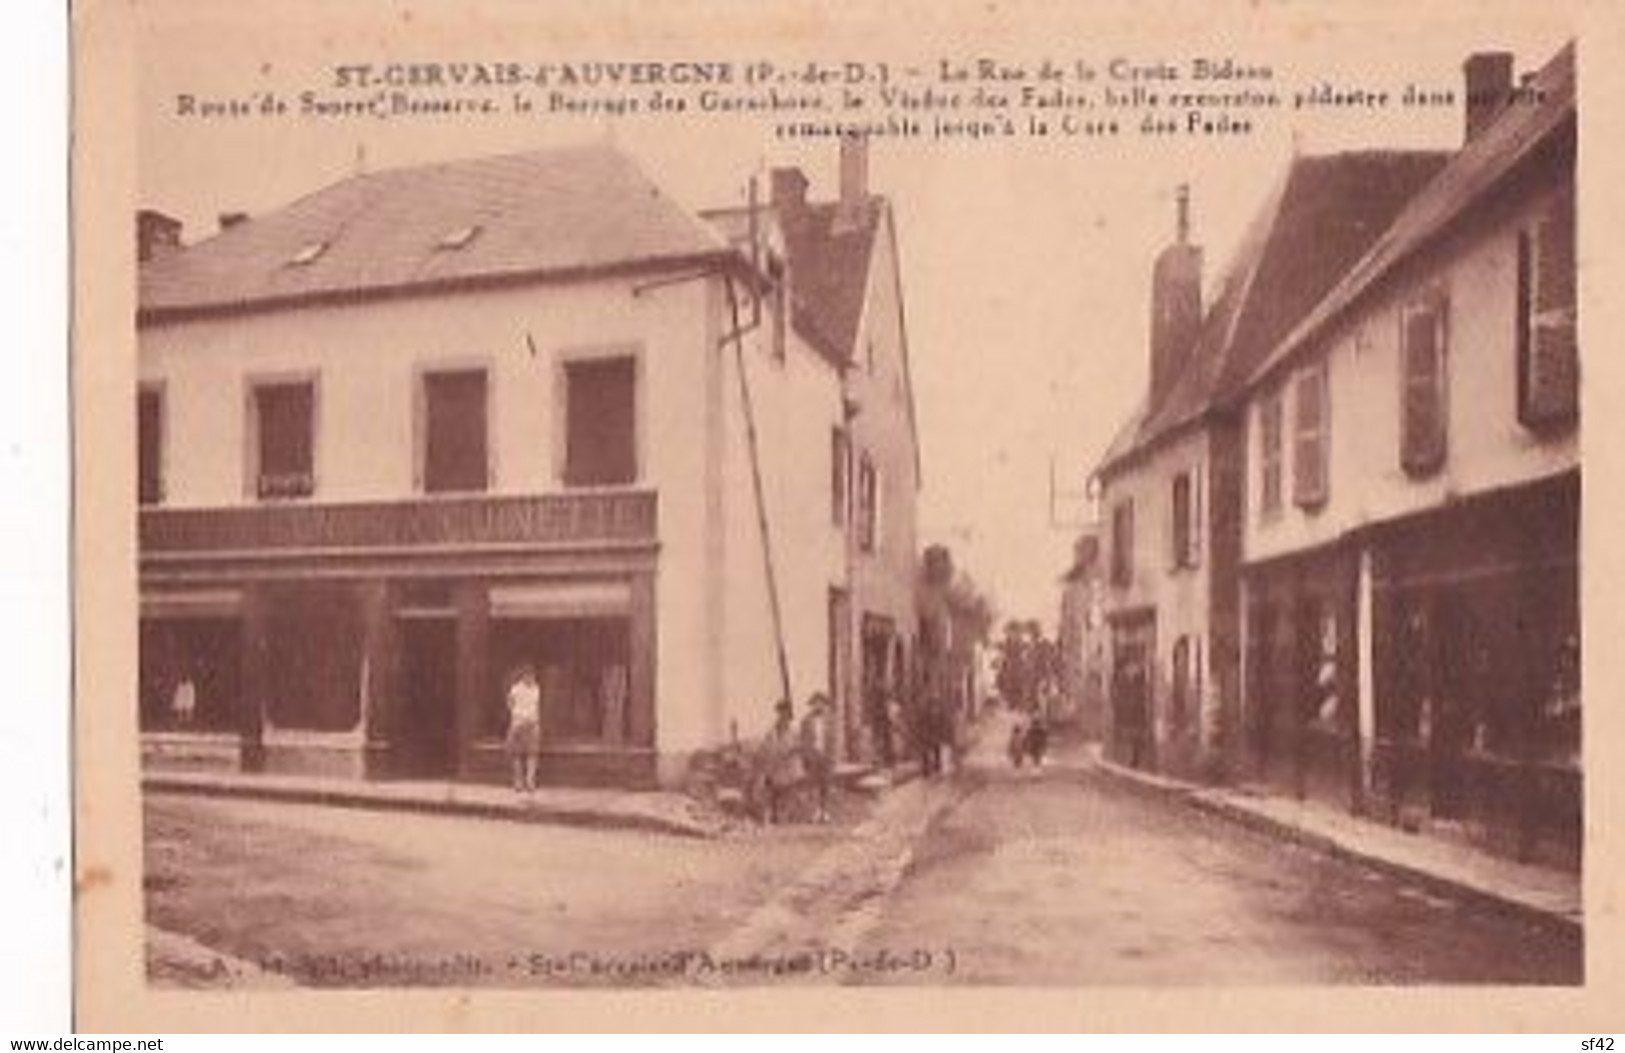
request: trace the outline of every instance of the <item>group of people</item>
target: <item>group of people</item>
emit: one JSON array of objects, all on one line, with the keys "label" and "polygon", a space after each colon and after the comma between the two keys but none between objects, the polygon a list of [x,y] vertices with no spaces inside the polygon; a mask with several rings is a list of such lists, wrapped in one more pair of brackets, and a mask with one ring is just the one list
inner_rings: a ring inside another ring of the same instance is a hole
[{"label": "group of people", "polygon": [[815,823],[828,823],[831,817],[829,807],[834,771],[834,726],[830,698],[821,691],[809,697],[806,711],[797,726],[792,705],[787,698],[776,703],[774,724],[764,739],[757,758],[756,784],[762,797],[763,819],[769,824],[777,825],[786,818],[788,802],[804,784],[812,796],[814,811],[812,818]]},{"label": "group of people", "polygon": [[[827,694],[819,691],[810,696],[798,723],[791,701],[781,698],[775,706],[774,722],[754,755],[751,767],[752,788],[759,802],[764,821],[778,825],[788,817],[792,798],[806,789],[813,806],[812,821],[825,824],[831,820],[830,804],[834,777],[836,729],[833,704]],[[506,694],[508,721],[506,745],[512,768],[512,786],[517,793],[536,792],[542,731],[542,691],[534,665],[523,664],[510,681]],[[943,706],[927,705],[919,709],[913,733],[921,754],[921,774],[930,778],[944,772],[944,752],[958,753],[953,715]],[[884,727],[876,729],[882,762],[888,767],[894,762],[893,741],[901,708],[888,699]]]}]

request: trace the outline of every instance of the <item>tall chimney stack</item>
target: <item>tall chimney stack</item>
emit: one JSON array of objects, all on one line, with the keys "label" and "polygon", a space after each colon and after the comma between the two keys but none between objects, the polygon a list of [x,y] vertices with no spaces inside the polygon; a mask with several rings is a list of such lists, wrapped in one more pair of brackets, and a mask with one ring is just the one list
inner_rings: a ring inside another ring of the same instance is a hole
[{"label": "tall chimney stack", "polygon": [[774,167],[770,176],[770,202],[782,223],[792,222],[806,208],[807,177],[798,167]]},{"label": "tall chimney stack", "polygon": [[868,199],[867,177],[868,173],[868,140],[865,134],[849,134],[841,137],[839,145],[839,195],[838,212],[842,223],[857,225],[863,221]]},{"label": "tall chimney stack", "polygon": [[1192,350],[1202,322],[1202,248],[1190,243],[1189,187],[1183,184],[1175,190],[1176,218],[1175,241],[1160,253],[1154,265],[1151,305],[1151,348],[1149,405],[1155,409],[1179,379]]},{"label": "tall chimney stack", "polygon": [[1464,142],[1471,142],[1490,125],[1510,101],[1513,89],[1513,55],[1507,51],[1473,53],[1464,63],[1465,115]]}]

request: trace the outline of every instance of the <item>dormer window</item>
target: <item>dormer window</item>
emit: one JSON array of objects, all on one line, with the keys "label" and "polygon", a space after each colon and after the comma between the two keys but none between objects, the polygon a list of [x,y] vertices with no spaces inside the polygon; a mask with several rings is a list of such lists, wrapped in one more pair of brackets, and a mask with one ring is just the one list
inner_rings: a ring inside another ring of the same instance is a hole
[{"label": "dormer window", "polygon": [[479,224],[474,224],[456,228],[446,232],[437,243],[436,248],[442,251],[455,251],[466,247],[478,236],[482,229]]},{"label": "dormer window", "polygon": [[323,255],[330,246],[330,241],[322,240],[309,243],[300,248],[288,261],[288,266],[306,266],[311,264]]}]

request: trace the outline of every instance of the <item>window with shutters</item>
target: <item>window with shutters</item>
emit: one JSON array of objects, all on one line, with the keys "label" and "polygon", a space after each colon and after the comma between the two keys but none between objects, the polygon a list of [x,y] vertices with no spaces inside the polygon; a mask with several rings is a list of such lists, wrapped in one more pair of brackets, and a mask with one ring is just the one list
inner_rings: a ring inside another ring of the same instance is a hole
[{"label": "window with shutters", "polygon": [[252,424],[250,448],[255,495],[262,499],[286,499],[310,496],[315,490],[314,465],[316,384],[312,380],[258,382],[251,387],[250,410]]},{"label": "window with shutters", "polygon": [[859,546],[864,552],[873,552],[877,546],[879,509],[879,474],[866,453],[861,459],[858,476],[858,521],[857,525]]},{"label": "window with shutters", "polygon": [[1111,581],[1114,586],[1125,588],[1131,585],[1133,580],[1133,548],[1134,518],[1132,501],[1123,501],[1113,509],[1112,524]]},{"label": "window with shutters", "polygon": [[157,387],[142,387],[138,393],[138,503],[142,505],[159,504],[163,499],[163,478],[164,406],[162,390]]},{"label": "window with shutters", "polygon": [[1565,192],[1547,206],[1535,222],[1518,233],[1517,393],[1519,422],[1530,429],[1546,429],[1572,423],[1578,416],[1578,360],[1576,326],[1576,253],[1575,202],[1573,192]]},{"label": "window with shutters", "polygon": [[836,526],[845,526],[848,516],[848,504],[850,461],[850,450],[848,434],[844,428],[834,427],[831,431],[831,472],[830,476],[832,520]]},{"label": "window with shutters", "polygon": [[1171,547],[1171,564],[1174,569],[1193,568],[1199,565],[1200,533],[1200,507],[1198,475],[1194,469],[1176,474],[1172,482],[1170,503]]},{"label": "window with shutters", "polygon": [[422,484],[427,493],[482,491],[488,487],[488,384],[486,371],[481,368],[426,373],[423,377],[423,413]]},{"label": "window with shutters", "polygon": [[637,361],[633,356],[602,358],[586,358],[565,363],[565,448],[564,481],[567,486],[604,486],[633,484],[638,479],[636,410]]},{"label": "window with shutters", "polygon": [[1302,508],[1313,509],[1325,504],[1329,494],[1328,465],[1329,443],[1329,414],[1326,365],[1319,362],[1300,373],[1294,383],[1294,503]]},{"label": "window with shutters", "polygon": [[1264,397],[1259,406],[1260,460],[1260,515],[1266,518],[1278,515],[1283,503],[1284,450],[1283,445],[1283,397],[1278,390]]},{"label": "window with shutters", "polygon": [[1447,456],[1448,414],[1445,370],[1448,333],[1448,302],[1442,294],[1433,293],[1406,306],[1401,312],[1400,369],[1401,466],[1411,477],[1425,477],[1441,468]]}]

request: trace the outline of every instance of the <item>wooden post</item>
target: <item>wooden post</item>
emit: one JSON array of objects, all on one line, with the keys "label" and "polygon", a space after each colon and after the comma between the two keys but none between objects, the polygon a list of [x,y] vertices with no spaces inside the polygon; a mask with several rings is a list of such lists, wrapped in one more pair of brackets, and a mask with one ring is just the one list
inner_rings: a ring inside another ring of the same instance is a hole
[{"label": "wooden post", "polygon": [[240,739],[240,765],[243,771],[260,772],[265,767],[264,728],[269,689],[270,656],[269,621],[270,600],[263,586],[251,586],[244,590],[242,605],[242,638],[240,691],[237,716]]},{"label": "wooden post", "polygon": [[478,774],[474,746],[479,736],[482,709],[490,689],[488,667],[490,625],[488,592],[485,583],[471,582],[458,585],[455,590],[454,603],[457,614],[456,631],[456,689],[454,733],[451,751],[458,776],[465,778]]},{"label": "wooden post", "polygon": [[655,578],[653,571],[640,571],[631,578],[629,613],[628,736],[633,747],[652,748],[656,745],[657,657],[657,616]]},{"label": "wooden post", "polygon": [[399,646],[393,615],[392,589],[386,580],[366,581],[357,588],[363,626],[362,652],[365,671],[362,704],[364,763],[369,774],[376,774],[383,757],[375,759],[374,752],[389,747],[396,733]]}]

